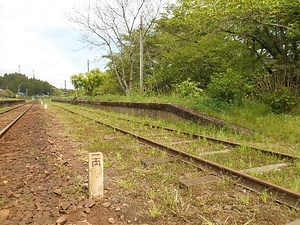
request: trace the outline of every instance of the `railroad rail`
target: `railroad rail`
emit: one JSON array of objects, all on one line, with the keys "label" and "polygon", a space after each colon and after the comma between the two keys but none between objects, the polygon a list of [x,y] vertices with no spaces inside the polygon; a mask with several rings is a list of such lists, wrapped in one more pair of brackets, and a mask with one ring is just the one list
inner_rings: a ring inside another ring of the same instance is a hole
[{"label": "railroad rail", "polygon": [[[21,113],[18,113],[16,117],[15,118],[15,114],[13,118],[14,119],[9,118],[4,121],[2,121],[1,126],[2,126],[0,132],[0,139],[13,127],[16,122],[22,118],[32,107],[36,102],[34,102],[29,105],[25,104],[12,108],[0,113],[1,114],[7,114],[12,112],[13,111],[21,111]],[[22,108],[25,108],[25,110],[22,110]]]},{"label": "railroad rail", "polygon": [[[167,131],[184,134],[185,135],[190,136],[195,139],[205,139],[212,142],[221,144],[236,148],[244,146],[240,143],[234,142],[221,139],[208,136],[199,134],[195,134],[184,131],[180,131],[170,128],[151,124],[147,123],[143,123],[143,125],[148,126],[154,128],[163,129]],[[265,154],[272,155],[282,159],[286,159],[294,161],[295,160],[300,160],[300,157],[298,156],[293,155],[265,149],[258,148],[253,146],[247,146],[247,148],[253,150],[261,152]],[[141,123],[136,121],[122,118],[118,118],[118,119],[128,121],[128,122]],[[94,112],[94,111],[81,108],[89,112]],[[103,115],[105,115],[104,112]]]},{"label": "railroad rail", "polygon": [[[129,135],[135,138],[141,142],[150,146],[161,150],[167,152],[168,155],[179,158],[183,161],[187,163],[192,164],[202,169],[205,169],[211,171],[216,175],[220,176],[225,175],[229,175],[234,177],[238,179],[238,184],[243,187],[253,191],[260,192],[266,191],[268,195],[272,197],[276,201],[286,205],[297,210],[300,210],[300,193],[264,180],[255,177],[242,172],[219,164],[199,157],[194,155],[172,147],[159,143],[150,139],[134,133],[109,124],[89,117],[78,113],[60,106],[54,105],[60,108],[71,113],[92,121],[96,123],[113,129],[124,134]],[[258,150],[268,154],[274,154],[281,158],[280,153],[273,152],[268,150],[262,150],[254,148],[252,150]],[[299,158],[299,157],[286,154],[283,154],[282,157],[294,160]],[[232,146],[239,147],[240,144],[232,142],[224,143]],[[192,136],[195,138],[207,138],[207,137],[196,134]],[[208,138],[212,141],[219,142],[223,142],[223,140],[211,138]]]},{"label": "railroad rail", "polygon": [[4,111],[1,111],[0,114],[4,114],[14,110],[18,108],[23,106],[24,105],[28,103],[24,103],[19,105],[18,105],[15,107],[10,108]]}]

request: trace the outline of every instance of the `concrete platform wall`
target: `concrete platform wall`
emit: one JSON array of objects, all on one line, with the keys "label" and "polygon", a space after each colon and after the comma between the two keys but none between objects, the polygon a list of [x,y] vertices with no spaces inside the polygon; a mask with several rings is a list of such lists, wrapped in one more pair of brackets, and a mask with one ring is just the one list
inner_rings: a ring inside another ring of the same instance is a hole
[{"label": "concrete platform wall", "polygon": [[20,104],[23,104],[27,102],[24,100],[16,99],[18,100],[0,100],[0,107],[9,106]]},{"label": "concrete platform wall", "polygon": [[216,118],[178,104],[164,103],[150,103],[128,102],[104,102],[81,100],[74,100],[56,99],[52,99],[54,101],[73,104],[80,105],[88,105],[94,107],[100,108],[104,110],[113,111],[141,116],[148,116],[152,118],[156,118],[168,120],[173,122],[185,120],[191,120],[191,121],[205,125],[213,125],[219,127],[227,127],[231,128],[239,133],[252,133],[251,131],[246,129]]}]

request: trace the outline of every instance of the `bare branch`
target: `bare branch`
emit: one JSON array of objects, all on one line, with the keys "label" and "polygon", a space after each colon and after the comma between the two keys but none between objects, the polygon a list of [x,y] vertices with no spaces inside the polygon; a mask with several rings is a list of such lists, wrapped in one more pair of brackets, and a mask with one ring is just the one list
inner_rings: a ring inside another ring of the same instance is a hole
[{"label": "bare branch", "polygon": [[[144,32],[148,32],[154,21],[159,14],[163,0],[112,0],[106,1],[94,0],[90,0],[88,4],[81,10],[74,8],[74,14],[70,17],[70,21],[79,26],[84,32],[83,41],[90,46],[105,48],[111,61],[118,80],[125,93],[129,92],[131,88],[133,80],[133,56],[138,47],[138,38],[136,35],[139,25],[139,16],[142,15],[146,24]],[[129,65],[129,71],[126,65]]]}]

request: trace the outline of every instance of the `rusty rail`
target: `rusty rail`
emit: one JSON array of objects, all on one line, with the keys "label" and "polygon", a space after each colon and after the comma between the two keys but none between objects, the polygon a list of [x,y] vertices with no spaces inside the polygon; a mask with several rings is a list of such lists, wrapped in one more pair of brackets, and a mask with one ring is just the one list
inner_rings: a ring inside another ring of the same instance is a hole
[{"label": "rusty rail", "polygon": [[[5,134],[6,133],[7,133],[19,119],[29,111],[35,103],[34,103],[24,111],[10,123],[3,129],[0,132],[0,140]],[[17,107],[13,109],[19,108]]]},{"label": "rusty rail", "polygon": [[[191,136],[196,139],[200,139],[199,138],[208,140],[213,142],[222,144],[227,145],[233,147],[242,147],[242,144],[234,142],[224,140],[207,136],[202,135],[198,134],[192,134],[187,132],[181,131],[180,132],[180,133],[186,135]],[[251,146],[245,146],[248,148],[252,150],[259,151],[265,154],[272,155],[282,159],[297,160],[297,159],[300,160],[300,157],[298,156],[293,155],[284,153],[282,153],[270,150],[262,149]],[[173,129],[159,126],[148,124],[144,124],[150,126],[157,128],[164,129],[168,131],[174,132],[178,132],[178,131]]]},{"label": "rusty rail", "polygon": [[183,161],[187,163],[192,164],[198,167],[213,171],[219,176],[226,175],[230,175],[239,178],[239,184],[251,190],[259,192],[266,191],[268,195],[275,199],[274,200],[286,205],[297,210],[300,210],[300,193],[291,190],[264,180],[257,178],[236,170],[229,168],[207,160],[201,158],[174,148],[158,143],[146,138],[122,129],[88,117],[84,116],[72,111],[59,106],[55,106],[71,113],[82,117],[113,129],[120,132],[124,134],[130,135],[135,138],[136,138],[141,142],[158,149],[162,150],[166,152],[171,156],[178,157]]},{"label": "rusty rail", "polygon": [[0,112],[0,114],[4,114],[14,110],[23,106],[29,103],[25,103],[20,105],[19,105],[15,107],[8,109],[4,111]]},{"label": "rusty rail", "polygon": [[[237,147],[242,147],[242,145],[243,144],[230,141],[220,139],[208,136],[206,136],[198,134],[194,134],[187,132],[183,131],[179,131],[171,128],[165,127],[160,126],[147,123],[143,123],[143,125],[155,128],[163,129],[172,132],[180,133],[189,136],[193,137],[195,139],[204,139],[217,143],[226,145],[232,147],[239,148]],[[281,159],[286,159],[294,161],[295,160],[300,160],[299,156],[292,155],[290,154],[273,151],[271,150],[263,149],[251,146],[244,146],[252,150],[259,151],[265,154],[275,156]],[[141,122],[134,121],[129,119],[119,118],[118,119],[130,122],[140,123]],[[90,112],[95,112],[89,110],[83,109]],[[103,115],[105,115],[104,112]]]}]

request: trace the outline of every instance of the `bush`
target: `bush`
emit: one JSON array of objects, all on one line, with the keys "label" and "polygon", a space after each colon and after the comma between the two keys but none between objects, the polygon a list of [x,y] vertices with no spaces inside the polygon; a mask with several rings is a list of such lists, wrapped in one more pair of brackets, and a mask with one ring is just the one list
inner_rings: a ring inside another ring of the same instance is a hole
[{"label": "bush", "polygon": [[224,100],[228,102],[236,101],[237,100],[239,101],[243,99],[247,94],[251,92],[252,88],[252,87],[246,79],[242,77],[239,73],[235,73],[230,69],[229,68],[226,72],[222,73],[215,74],[211,77],[211,81],[209,85],[207,86],[207,90],[210,96],[217,99]]},{"label": "bush", "polygon": [[273,111],[276,113],[285,113],[290,112],[296,107],[297,103],[297,99],[296,97],[290,89],[286,87],[282,87],[282,88],[275,90],[271,95],[267,96],[266,102],[271,106],[272,111]]},{"label": "bush", "polygon": [[0,98],[11,98],[15,97],[13,92],[12,92],[9,90],[0,90]]},{"label": "bush", "polygon": [[188,79],[179,84],[175,85],[175,92],[180,95],[180,96],[184,98],[187,97],[198,97],[202,95],[203,94],[203,90],[200,88],[199,88],[197,83],[192,81],[191,80],[189,77]]}]

